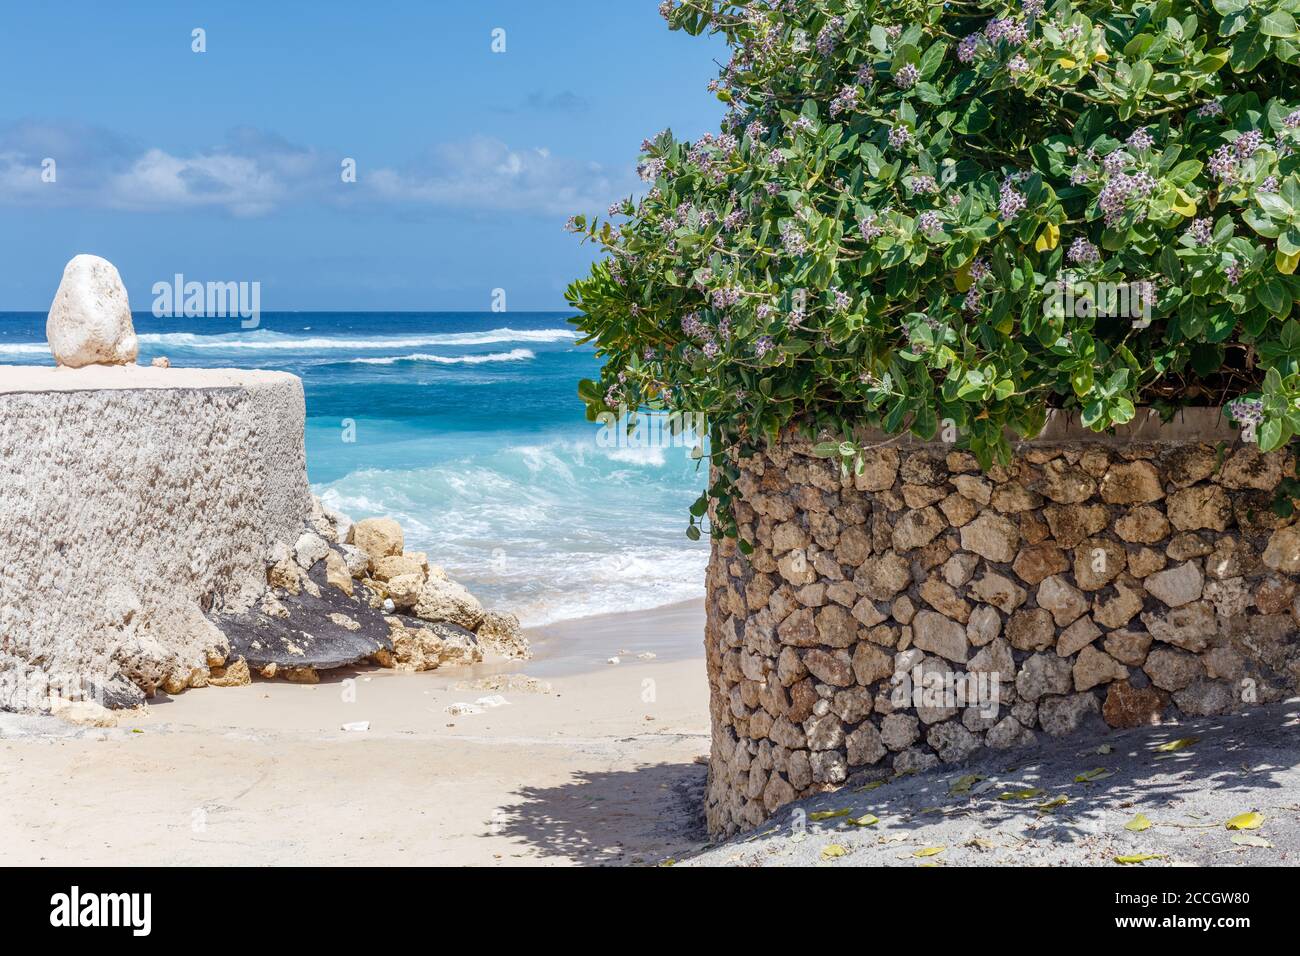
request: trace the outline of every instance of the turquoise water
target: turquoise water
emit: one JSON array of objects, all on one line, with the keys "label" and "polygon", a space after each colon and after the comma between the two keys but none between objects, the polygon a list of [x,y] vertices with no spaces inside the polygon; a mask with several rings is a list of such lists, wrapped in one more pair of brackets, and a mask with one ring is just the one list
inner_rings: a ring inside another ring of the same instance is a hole
[{"label": "turquoise water", "polygon": [[[380,515],[394,516],[406,530],[408,550],[423,550],[487,601],[518,613],[529,626],[613,611],[643,609],[701,596],[708,545],[685,539],[686,511],[706,481],[685,448],[603,448],[576,395],[577,380],[595,375],[598,365],[591,348],[576,345],[565,313],[264,313],[258,329],[241,330],[237,319],[134,317],[144,364],[163,354],[176,366],[269,368],[301,375],[306,393],[309,478],[321,499],[354,519]],[[0,364],[52,364],[44,338],[44,313],[0,313]]]}]

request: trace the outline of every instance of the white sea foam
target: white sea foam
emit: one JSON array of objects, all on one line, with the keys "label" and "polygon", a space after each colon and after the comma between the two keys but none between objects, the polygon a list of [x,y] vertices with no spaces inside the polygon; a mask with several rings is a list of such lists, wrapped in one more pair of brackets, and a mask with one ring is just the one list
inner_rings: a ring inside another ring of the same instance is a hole
[{"label": "white sea foam", "polygon": [[517,330],[506,327],[482,332],[434,333],[413,336],[333,337],[302,337],[262,330],[241,334],[200,335],[191,333],[149,333],[138,336],[142,345],[199,350],[218,350],[339,351],[390,350],[438,346],[469,346],[513,342],[551,343],[573,340],[577,333],[568,329]]},{"label": "white sea foam", "polygon": [[535,353],[527,349],[514,349],[507,352],[460,356],[444,356],[426,353],[416,353],[407,355],[377,358],[356,358],[348,360],[349,364],[391,365],[401,362],[442,364],[446,365],[528,361],[536,358]]}]

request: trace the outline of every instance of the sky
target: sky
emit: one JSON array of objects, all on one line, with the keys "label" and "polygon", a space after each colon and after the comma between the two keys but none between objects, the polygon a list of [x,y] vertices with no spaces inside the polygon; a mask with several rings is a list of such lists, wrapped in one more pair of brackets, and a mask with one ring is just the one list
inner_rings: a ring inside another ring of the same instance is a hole
[{"label": "sky", "polygon": [[[48,310],[65,263],[77,253],[99,254],[119,267],[135,311],[148,311],[158,281],[261,282],[261,310],[488,311],[499,288],[510,311],[563,310],[566,284],[584,273],[595,252],[562,229],[570,214],[603,212],[611,201],[639,190],[635,167],[641,139],[667,127],[686,139],[716,129],[724,108],[705,88],[726,55],[722,40],[668,31],[653,0],[434,0],[225,2],[66,2],[5,5],[0,48],[0,310]],[[356,182],[344,182],[344,160],[355,160]],[[199,28],[207,51],[193,51]]]}]

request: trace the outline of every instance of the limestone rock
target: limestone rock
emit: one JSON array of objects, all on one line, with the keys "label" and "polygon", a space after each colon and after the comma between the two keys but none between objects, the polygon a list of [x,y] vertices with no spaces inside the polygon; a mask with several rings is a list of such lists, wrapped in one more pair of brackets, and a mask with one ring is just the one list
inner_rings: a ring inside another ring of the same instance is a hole
[{"label": "limestone rock", "polygon": [[1008,577],[992,571],[986,571],[981,577],[972,583],[970,590],[977,600],[995,606],[1005,613],[1010,613],[1024,603],[1027,597],[1027,592]]},{"label": "limestone rock", "polygon": [[863,467],[861,471],[854,474],[854,488],[859,491],[878,492],[890,489],[894,484],[899,468],[899,454],[896,448],[884,446],[865,450],[863,456]]},{"label": "limestone rock", "polygon": [[432,577],[421,586],[414,608],[414,615],[426,621],[451,623],[471,631],[479,626],[485,616],[481,603],[461,585],[446,579]]},{"label": "limestone rock", "polygon": [[57,365],[77,368],[95,364],[118,365],[133,364],[138,356],[138,341],[134,330],[126,289],[116,268],[106,260],[95,255],[79,254],[67,264],[47,317],[46,335]]},{"label": "limestone rock", "polygon": [[419,556],[413,554],[388,555],[371,561],[372,575],[377,581],[386,582],[403,575],[415,575],[423,582],[428,561],[422,562]]},{"label": "limestone rock", "polygon": [[845,650],[841,649],[830,651],[819,648],[813,648],[804,652],[802,660],[805,666],[812,675],[824,683],[838,687],[846,687],[853,684],[855,679],[850,654]]},{"label": "limestone rock", "polygon": [[945,528],[944,520],[938,511],[931,506],[922,509],[908,512],[895,524],[892,535],[893,547],[898,551],[907,551],[926,546],[938,536]]},{"label": "limestone rock", "polygon": [[1048,577],[1068,570],[1070,565],[1061,549],[1051,544],[1037,544],[1024,547],[1015,558],[1012,569],[1022,580],[1031,585],[1037,585]]},{"label": "limestone rock", "polygon": [[1092,719],[1099,721],[1100,706],[1097,699],[1092,693],[1085,692],[1063,697],[1048,697],[1039,703],[1039,722],[1045,732],[1054,737],[1066,736],[1075,732]]},{"label": "limestone rock", "polygon": [[1033,732],[1025,727],[1013,716],[1007,716],[987,732],[985,739],[985,744],[991,748],[1002,750],[1029,746],[1033,746],[1036,742],[1036,736]]},{"label": "limestone rock", "polygon": [[971,645],[977,647],[983,647],[998,637],[1002,628],[1002,620],[998,613],[992,606],[982,605],[974,609],[967,624],[967,638]]},{"label": "limestone rock", "polygon": [[1017,695],[1023,700],[1034,701],[1047,695],[1069,694],[1073,687],[1071,666],[1069,661],[1053,653],[1037,653],[1032,655],[1023,663],[1015,681]]},{"label": "limestone rock", "polygon": [[1042,479],[1034,486],[1051,500],[1060,504],[1076,504],[1085,501],[1098,490],[1095,480],[1083,472],[1075,468],[1062,459],[1056,459],[1044,465]]},{"label": "limestone rock", "polygon": [[1204,584],[1204,576],[1198,564],[1193,562],[1188,562],[1181,565],[1150,575],[1143,580],[1144,588],[1152,595],[1170,607],[1179,607],[1201,598]]},{"label": "limestone rock", "polygon": [[1171,525],[1162,511],[1150,505],[1139,505],[1115,521],[1115,533],[1123,540],[1131,543],[1154,544],[1162,541],[1168,537]]},{"label": "limestone rock", "polygon": [[1226,530],[1233,518],[1233,509],[1227,492],[1217,484],[1196,485],[1175,491],[1167,499],[1167,514],[1172,525],[1180,531],[1207,529],[1219,531]]},{"label": "limestone rock", "polygon": [[1005,626],[1005,634],[1008,640],[1015,649],[1025,651],[1044,650],[1053,646],[1056,634],[1052,616],[1048,610],[1040,608],[1018,610],[1009,617]]},{"label": "limestone rock", "polygon": [[881,740],[890,751],[899,752],[911,747],[920,737],[920,725],[917,718],[909,714],[896,713],[885,716],[881,722]]},{"label": "limestone rock", "polygon": [[1114,660],[1108,655],[1089,644],[1080,651],[1073,667],[1074,686],[1077,691],[1085,691],[1104,683],[1126,679],[1129,674],[1128,669]]},{"label": "limestone rock", "polygon": [[1126,665],[1140,667],[1145,661],[1153,640],[1149,633],[1124,629],[1113,631],[1107,634],[1103,642],[1104,649],[1111,657]]},{"label": "limestone rock", "polygon": [[893,655],[870,643],[863,642],[858,644],[853,653],[852,662],[852,670],[858,684],[866,687],[891,676],[894,672],[895,664]]},{"label": "limestone rock", "polygon": [[1096,625],[1090,616],[1085,615],[1079,618],[1062,632],[1058,638],[1056,649],[1059,656],[1064,657],[1072,656],[1093,642],[1103,632]]},{"label": "limestone rock", "polygon": [[1098,624],[1107,629],[1115,629],[1125,627],[1144,607],[1142,592],[1138,588],[1129,586],[1133,583],[1122,578],[1115,582],[1115,596],[1104,599],[1099,599],[1094,608],[1093,617]]},{"label": "limestone rock", "polygon": [[954,662],[961,663],[966,662],[969,646],[965,628],[956,622],[940,614],[927,610],[921,610],[915,617],[912,623],[915,647],[931,652]]},{"label": "limestone rock", "polygon": [[368,518],[351,525],[346,535],[346,543],[354,545],[366,553],[370,560],[372,568],[375,562],[384,557],[402,555],[404,546],[403,532],[399,524],[391,518]]},{"label": "limestone rock", "polygon": [[1105,538],[1093,537],[1082,542],[1075,548],[1075,559],[1073,567],[1076,585],[1086,591],[1094,591],[1103,588],[1121,574],[1127,568],[1127,552],[1119,543]]},{"label": "limestone rock", "polygon": [[1230,710],[1236,701],[1231,687],[1225,681],[1209,680],[1196,680],[1185,688],[1173,694],[1174,703],[1188,716],[1211,716],[1223,714]]},{"label": "limestone rock", "polygon": [[522,660],[531,658],[532,654],[528,640],[524,635],[518,619],[514,614],[487,611],[476,631],[476,639],[485,652],[508,659]]},{"label": "limestone rock", "polygon": [[1204,601],[1197,602],[1163,612],[1147,612],[1140,615],[1147,629],[1155,639],[1198,653],[1206,648],[1217,632],[1217,619],[1212,605]]},{"label": "limestone rock", "polygon": [[957,763],[966,759],[980,748],[980,740],[963,725],[955,721],[948,721],[931,727],[927,734],[927,741],[931,747],[937,751],[940,759],[945,763]]},{"label": "limestone rock", "polygon": [[1117,680],[1109,685],[1102,711],[1103,716],[1109,726],[1119,729],[1139,727],[1158,723],[1169,701],[1168,694],[1151,685],[1137,689],[1127,680]]},{"label": "limestone rock", "polygon": [[1047,578],[1039,586],[1037,594],[1037,602],[1040,607],[1050,612],[1057,626],[1066,627],[1088,610],[1088,602],[1081,591],[1069,584],[1065,579],[1058,575]]},{"label": "limestone rock", "polygon": [[862,588],[866,595],[876,600],[890,601],[911,583],[911,573],[909,563],[900,555],[891,550],[881,555],[869,557],[858,570],[854,579]]},{"label": "limestone rock", "polygon": [[1113,464],[1103,478],[1099,490],[1102,500],[1110,504],[1141,504],[1157,501],[1165,496],[1158,470],[1147,460]]},{"label": "limestone rock", "polygon": [[882,738],[881,732],[873,725],[867,721],[846,736],[847,759],[850,766],[861,766],[874,764],[880,761],[888,752]]},{"label": "limestone rock", "polygon": [[1284,454],[1280,452],[1261,453],[1257,444],[1246,443],[1226,459],[1216,480],[1225,487],[1239,490],[1252,489],[1266,491],[1273,491],[1282,478]]},{"label": "limestone rock", "polygon": [[1001,563],[1010,563],[1015,559],[1020,539],[1020,532],[1014,524],[1005,518],[991,513],[985,513],[961,529],[960,534],[962,548],[980,555],[988,560]]},{"label": "limestone rock", "polygon": [[1155,686],[1168,691],[1182,690],[1203,674],[1203,667],[1200,662],[1194,655],[1171,648],[1161,647],[1151,651],[1142,667]]},{"label": "limestone rock", "polygon": [[1279,528],[1272,534],[1262,557],[1263,563],[1271,569],[1289,574],[1300,573],[1300,524]]}]

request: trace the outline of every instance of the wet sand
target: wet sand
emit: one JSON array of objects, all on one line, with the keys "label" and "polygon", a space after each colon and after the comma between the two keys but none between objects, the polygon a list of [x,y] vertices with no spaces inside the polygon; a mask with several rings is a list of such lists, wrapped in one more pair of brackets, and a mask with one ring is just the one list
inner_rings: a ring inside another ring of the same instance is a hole
[{"label": "wet sand", "polygon": [[[652,863],[690,851],[704,839],[699,811],[708,745],[707,687],[702,657],[703,604],[694,602],[672,608],[569,622],[532,632],[536,660],[412,674],[373,669],[328,672],[317,686],[258,680],[246,687],[201,689],[158,701],[109,729],[72,727],[54,719],[0,715],[0,864],[128,864],[461,865]],[[532,675],[552,685],[549,693],[458,686],[496,673]],[[446,709],[459,702],[479,707],[479,714],[452,715]],[[369,721],[368,731],[343,730],[342,725]]]}]

